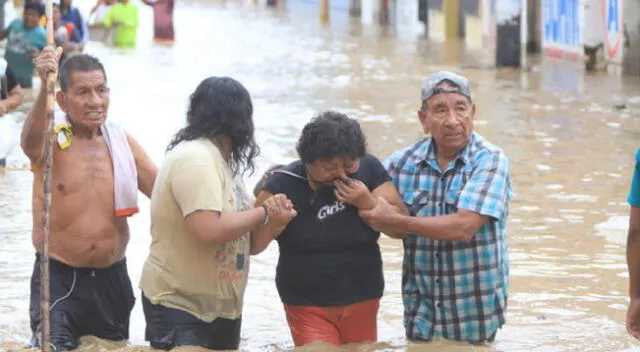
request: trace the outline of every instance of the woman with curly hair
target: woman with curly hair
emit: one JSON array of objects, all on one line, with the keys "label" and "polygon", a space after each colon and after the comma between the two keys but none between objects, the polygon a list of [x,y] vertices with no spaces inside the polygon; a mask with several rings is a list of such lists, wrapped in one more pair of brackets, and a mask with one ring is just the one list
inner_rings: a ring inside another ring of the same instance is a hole
[{"label": "woman with curly hair", "polygon": [[[262,190],[258,193],[256,204],[260,204],[275,194],[285,194],[291,201],[298,214],[291,222],[252,237],[252,254],[260,253],[274,239],[278,242],[280,254],[276,272],[276,285],[282,301],[294,343],[299,346],[316,341],[337,345],[377,340],[377,313],[384,286],[381,255],[378,240],[380,233],[367,226],[359,217],[358,211],[372,209],[380,196],[397,207],[397,211],[406,212],[403,203],[383,166],[377,158],[367,153],[365,137],[357,121],[337,112],[330,111],[320,114],[305,126],[297,144],[299,160],[272,171]],[[387,235],[401,237],[401,233]]]},{"label": "woman with curly hair", "polygon": [[254,170],[254,160],[259,151],[254,139],[253,109],[249,92],[238,82],[228,77],[210,77],[201,82],[191,97],[187,117],[187,126],[178,132],[168,146],[168,151],[155,183],[151,199],[151,243],[150,252],[143,268],[140,285],[146,322],[146,338],[153,348],[167,350],[183,345],[198,346],[218,350],[237,349],[239,344],[243,298],[248,276],[251,233],[282,227],[297,215],[284,195],[275,195],[266,200],[263,206],[254,207],[241,179],[243,172]]}]

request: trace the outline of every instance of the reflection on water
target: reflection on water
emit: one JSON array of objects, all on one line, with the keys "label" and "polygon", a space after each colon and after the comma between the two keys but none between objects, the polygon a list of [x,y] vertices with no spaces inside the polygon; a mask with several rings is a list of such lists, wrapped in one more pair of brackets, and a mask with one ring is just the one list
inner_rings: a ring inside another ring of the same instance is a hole
[{"label": "reflection on water", "polygon": [[[139,47],[135,50],[117,50],[92,42],[86,51],[103,59],[112,91],[110,118],[123,124],[141,143],[156,162],[161,163],[168,139],[183,123],[187,97],[205,75],[229,75],[246,84],[254,100],[257,137],[262,148],[260,169],[295,158],[294,145],[301,127],[317,112],[332,107],[360,119],[368,136],[370,150],[381,158],[421,137],[416,117],[421,79],[436,69],[461,69],[471,80],[478,112],[475,128],[489,140],[505,149],[510,159],[516,196],[512,203],[509,228],[512,265],[508,322],[492,346],[479,347],[440,341],[429,344],[406,343],[404,336],[400,287],[402,250],[400,241],[381,238],[385,267],[386,289],[379,316],[379,343],[341,348],[345,351],[610,351],[633,350],[634,344],[624,330],[627,284],[624,252],[627,206],[625,201],[635,148],[640,147],[640,85],[637,80],[598,74],[584,75],[573,68],[550,64],[538,65],[523,71],[485,69],[491,54],[467,50],[459,43],[445,45],[353,23],[345,16],[333,15],[331,27],[318,25],[316,6],[289,4],[287,10],[274,10],[246,2],[201,0],[180,2],[176,10],[176,44],[154,44],[151,40],[151,11],[142,5]],[[30,241],[30,190],[32,178],[25,158],[17,147],[8,159],[11,167],[0,174],[0,350],[20,350],[28,339],[28,286],[33,257]],[[241,349],[248,351],[279,351],[293,348],[283,311],[274,284],[277,249],[275,245],[254,259],[245,301]],[[148,199],[141,202],[141,214],[131,220],[133,235],[127,255],[132,280],[137,283],[149,243]],[[85,337],[82,351],[145,351],[143,311],[138,303],[133,310],[130,347]],[[326,344],[300,348],[304,351],[332,351]],[[249,179],[251,185],[259,176],[258,172]]]}]

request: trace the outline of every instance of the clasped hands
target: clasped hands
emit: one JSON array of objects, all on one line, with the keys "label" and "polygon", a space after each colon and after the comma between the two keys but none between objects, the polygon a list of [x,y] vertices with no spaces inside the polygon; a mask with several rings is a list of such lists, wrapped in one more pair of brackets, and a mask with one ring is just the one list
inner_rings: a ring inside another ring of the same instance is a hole
[{"label": "clasped hands", "polygon": [[271,224],[275,226],[286,226],[297,214],[296,210],[294,209],[293,204],[288,198],[285,194],[275,194],[266,199],[263,204],[267,212],[268,217],[268,221],[267,225]]}]

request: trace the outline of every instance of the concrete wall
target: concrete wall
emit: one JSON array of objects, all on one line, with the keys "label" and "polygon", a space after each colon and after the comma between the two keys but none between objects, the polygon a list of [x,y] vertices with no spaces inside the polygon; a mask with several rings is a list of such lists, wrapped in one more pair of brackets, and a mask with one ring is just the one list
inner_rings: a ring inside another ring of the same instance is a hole
[{"label": "concrete wall", "polygon": [[526,29],[527,33],[526,44],[526,51],[529,53],[537,53],[541,51],[541,0],[526,0]]},{"label": "concrete wall", "polygon": [[583,29],[583,44],[588,63],[591,69],[600,69],[605,67],[610,68],[615,66],[619,66],[622,62],[624,47],[624,21],[625,13],[628,11],[627,6],[637,3],[637,0],[583,0],[584,18],[585,25]]},{"label": "concrete wall", "polygon": [[361,15],[362,0],[349,0],[349,13],[351,16],[358,17]]},{"label": "concrete wall", "polygon": [[429,0],[428,13],[428,29],[429,37],[438,40],[464,38],[465,42],[471,47],[480,47],[484,45],[484,39],[486,36],[485,24],[483,19],[483,15],[486,11],[484,8],[486,4],[493,0]]},{"label": "concrete wall", "polygon": [[585,62],[587,69],[605,69],[619,73],[624,53],[624,31],[623,25],[625,18],[631,9],[640,4],[640,0],[542,0],[542,44],[544,56],[548,57],[576,62],[581,65]]},{"label": "concrete wall", "polygon": [[[471,48],[489,47],[495,44],[495,35],[496,31],[494,18],[495,8],[494,4],[496,0],[390,0],[391,24],[400,31],[406,32],[408,31],[420,35],[427,33],[430,38],[439,41],[463,38],[467,46]],[[372,24],[378,24],[380,0],[361,0],[361,19],[363,23]],[[426,24],[420,20],[419,1],[423,2],[422,7],[427,9],[426,18]],[[525,3],[529,1],[539,6],[541,0],[521,0]],[[539,21],[532,27],[540,31]],[[534,11],[534,15],[539,15],[539,11]],[[527,32],[524,27],[522,33]],[[523,36],[523,40],[527,37]]]},{"label": "concrete wall", "polygon": [[640,1],[636,0],[625,1],[625,7],[624,11],[625,15],[624,22],[624,28],[629,38],[625,38],[628,45],[624,50],[623,61],[623,73],[626,75],[640,76]]},{"label": "concrete wall", "polygon": [[425,33],[426,29],[424,23],[419,20],[419,7],[418,0],[392,0],[390,6],[391,8],[392,24],[400,31],[413,33],[417,35],[421,35]]},{"label": "concrete wall", "polygon": [[361,0],[361,19],[362,23],[369,24],[375,24],[379,23],[378,21],[380,13],[380,0]]},{"label": "concrete wall", "polygon": [[[329,0],[329,21],[331,21],[331,17],[335,16],[338,17],[344,16],[344,15],[349,13],[350,3],[351,0]],[[313,11],[317,17],[321,7],[321,0],[284,0],[288,6],[292,6],[300,8],[305,8],[309,9],[310,13]]]},{"label": "concrete wall", "polygon": [[436,40],[445,40],[446,36],[445,29],[445,18],[444,8],[442,0],[429,0],[428,7],[428,29],[429,37]]},{"label": "concrete wall", "polygon": [[484,44],[484,36],[485,38],[483,27],[483,1],[479,0],[463,0],[462,4],[462,18],[461,20],[462,26],[461,36],[465,38],[467,45],[471,47],[482,47]]},{"label": "concrete wall", "polygon": [[481,15],[482,19],[483,39],[484,45],[488,47],[492,47],[495,45],[496,37],[495,10],[495,0],[481,0]]},{"label": "concrete wall", "polygon": [[583,13],[584,2],[593,0],[542,0],[542,47],[544,55],[547,57],[572,61],[577,63],[582,60],[584,51],[582,43],[582,27],[584,22]]}]

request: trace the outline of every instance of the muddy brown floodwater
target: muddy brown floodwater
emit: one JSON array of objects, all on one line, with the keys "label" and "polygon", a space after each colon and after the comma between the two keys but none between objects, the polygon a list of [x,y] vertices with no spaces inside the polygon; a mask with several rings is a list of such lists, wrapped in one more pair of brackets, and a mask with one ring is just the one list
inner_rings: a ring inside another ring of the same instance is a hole
[{"label": "muddy brown floodwater", "polygon": [[[511,277],[508,323],[491,346],[477,347],[442,341],[429,344],[407,343],[404,336],[400,287],[402,251],[401,242],[381,238],[385,270],[386,288],[379,315],[379,343],[342,348],[357,351],[632,351],[638,344],[626,335],[624,324],[627,288],[625,245],[628,207],[626,201],[635,150],[640,146],[640,80],[601,74],[584,74],[567,65],[547,63],[522,71],[481,69],[490,59],[485,50],[464,48],[460,43],[443,44],[354,23],[345,15],[334,15],[330,26],[318,25],[315,5],[290,4],[287,10],[276,10],[238,1],[180,1],[176,10],[177,43],[173,44],[152,43],[151,10],[140,5],[141,27],[136,50],[119,50],[91,42],[86,52],[99,56],[105,64],[111,88],[110,118],[123,124],[159,164],[171,135],[183,124],[188,95],[206,75],[228,75],[240,80],[253,94],[258,140],[263,150],[259,171],[274,163],[293,160],[295,143],[302,126],[318,111],[334,108],[359,118],[368,135],[370,150],[381,158],[421,137],[416,115],[421,79],[437,69],[459,70],[470,77],[478,110],[475,130],[505,150],[511,162],[515,198],[511,204],[509,226]],[[34,256],[30,241],[30,197],[32,176],[18,147],[9,157],[10,168],[0,173],[0,350],[21,350],[29,339],[28,316],[29,279]],[[293,346],[274,284],[277,245],[272,245],[264,253],[253,258],[244,309],[241,351],[289,351]],[[127,253],[132,281],[137,284],[149,243],[149,201],[144,199],[140,214],[131,219],[132,237]],[[132,314],[130,343],[126,346],[90,338],[83,339],[82,351],[146,351],[143,314],[139,299]],[[317,345],[299,349],[309,351],[328,351],[329,346]],[[252,187],[260,172],[247,180]]]}]

